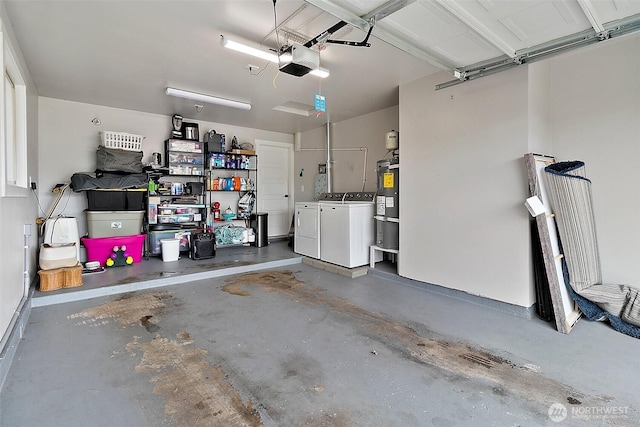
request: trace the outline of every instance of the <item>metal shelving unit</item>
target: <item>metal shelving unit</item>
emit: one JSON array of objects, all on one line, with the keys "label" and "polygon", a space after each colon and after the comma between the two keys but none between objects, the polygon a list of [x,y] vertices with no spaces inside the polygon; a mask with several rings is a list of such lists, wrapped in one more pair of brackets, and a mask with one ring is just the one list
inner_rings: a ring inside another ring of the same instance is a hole
[{"label": "metal shelving unit", "polygon": [[[208,196],[207,202],[210,221],[207,222],[213,229],[220,228],[217,238],[232,227],[241,228],[249,228],[250,213],[255,213],[257,208],[255,200],[255,195],[257,183],[257,157],[253,151],[239,150],[233,150],[229,152],[213,152],[208,154],[208,168],[205,173],[206,192]],[[246,194],[253,194],[253,200],[250,211],[246,209],[241,210],[238,204]],[[225,211],[230,208],[236,216],[231,220],[224,220]],[[226,243],[222,244],[218,243],[219,247],[236,245],[244,243]],[[214,202],[219,202],[219,212],[215,213]],[[226,241],[226,238],[216,239],[220,241]],[[236,241],[239,236],[232,236]],[[227,228],[222,231],[222,227]]]}]

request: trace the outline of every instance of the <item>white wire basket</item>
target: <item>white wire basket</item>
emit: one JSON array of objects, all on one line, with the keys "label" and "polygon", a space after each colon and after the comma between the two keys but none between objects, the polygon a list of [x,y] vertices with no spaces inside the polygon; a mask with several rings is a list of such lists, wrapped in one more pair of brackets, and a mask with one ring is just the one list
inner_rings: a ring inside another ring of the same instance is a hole
[{"label": "white wire basket", "polygon": [[140,135],[131,134],[122,132],[103,131],[100,132],[102,145],[108,148],[121,149],[131,151],[142,151],[142,143],[145,137]]}]

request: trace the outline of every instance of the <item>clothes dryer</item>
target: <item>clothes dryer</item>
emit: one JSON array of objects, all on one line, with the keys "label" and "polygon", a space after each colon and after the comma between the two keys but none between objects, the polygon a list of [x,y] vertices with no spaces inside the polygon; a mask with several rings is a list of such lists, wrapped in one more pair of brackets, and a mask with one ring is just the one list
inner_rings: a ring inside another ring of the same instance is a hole
[{"label": "clothes dryer", "polygon": [[320,227],[319,202],[295,202],[294,252],[306,256],[317,259],[320,259]]}]

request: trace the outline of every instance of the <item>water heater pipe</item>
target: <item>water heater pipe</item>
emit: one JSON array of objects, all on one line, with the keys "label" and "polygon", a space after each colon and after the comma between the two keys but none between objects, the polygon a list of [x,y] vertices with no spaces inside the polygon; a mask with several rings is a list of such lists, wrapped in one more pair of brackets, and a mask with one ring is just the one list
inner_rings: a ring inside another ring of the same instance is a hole
[{"label": "water heater pipe", "polygon": [[331,124],[327,115],[326,133],[327,151],[326,165],[327,177],[327,192],[332,193],[332,176],[331,153]]}]

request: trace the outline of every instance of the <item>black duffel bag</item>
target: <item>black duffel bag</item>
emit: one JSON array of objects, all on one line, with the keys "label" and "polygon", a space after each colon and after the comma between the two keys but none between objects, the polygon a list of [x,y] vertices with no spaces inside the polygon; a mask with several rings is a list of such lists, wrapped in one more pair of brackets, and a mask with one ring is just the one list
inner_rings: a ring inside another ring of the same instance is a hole
[{"label": "black duffel bag", "polygon": [[143,173],[143,166],[142,162],[143,152],[109,148],[99,145],[96,156],[97,160],[96,170],[100,172],[140,173]]}]

